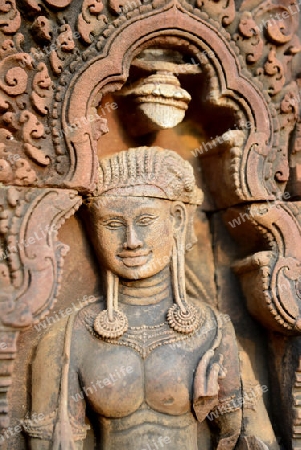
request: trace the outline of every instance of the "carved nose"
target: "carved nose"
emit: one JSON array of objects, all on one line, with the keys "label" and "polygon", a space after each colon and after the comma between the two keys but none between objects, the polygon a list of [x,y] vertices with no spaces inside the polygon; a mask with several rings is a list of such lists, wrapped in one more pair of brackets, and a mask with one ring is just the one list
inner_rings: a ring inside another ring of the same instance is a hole
[{"label": "carved nose", "polygon": [[134,250],[134,249],[142,247],[142,241],[140,241],[137,235],[136,231],[134,227],[129,226],[127,229],[127,239],[123,246],[125,249],[129,249]]}]

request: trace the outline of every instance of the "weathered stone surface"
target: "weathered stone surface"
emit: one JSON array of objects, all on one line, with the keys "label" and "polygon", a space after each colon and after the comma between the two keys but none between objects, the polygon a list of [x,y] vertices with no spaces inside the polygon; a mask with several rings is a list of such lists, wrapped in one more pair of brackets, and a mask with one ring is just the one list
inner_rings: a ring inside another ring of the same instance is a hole
[{"label": "weathered stone surface", "polygon": [[[29,438],[21,431],[20,421],[34,412],[35,398],[31,379],[43,387],[45,367],[51,366],[55,375],[41,404],[40,414],[48,414],[47,406],[56,400],[55,378],[64,366],[59,351],[68,318],[82,306],[96,314],[100,299],[107,296],[103,256],[111,245],[98,247],[97,235],[98,209],[85,230],[84,225],[87,209],[81,208],[78,216],[72,216],[83,200],[96,194],[98,161],[130,148],[157,147],[173,150],[192,165],[197,184],[205,195],[195,214],[195,232],[199,242],[180,253],[181,280],[185,280],[191,308],[207,304],[232,318],[239,347],[240,369],[234,363],[230,371],[234,379],[241,377],[243,414],[238,449],[298,449],[301,445],[299,401],[300,391],[300,187],[300,3],[283,0],[268,1],[154,0],[121,1],[105,0],[12,0],[0,3],[0,237],[1,248],[0,275],[0,443],[4,449],[25,449]],[[238,424],[215,406],[216,422],[225,430],[231,423],[233,439],[217,447],[218,433],[203,420],[210,399],[199,400],[214,390],[215,361],[207,366],[202,359],[204,343],[198,335],[199,367],[192,362],[195,348],[179,366],[189,373],[201,373],[206,365],[208,377],[196,378],[194,417],[198,419],[198,448],[234,448]],[[74,328],[81,338],[71,340],[72,356],[81,357],[94,351],[76,318]],[[131,217],[130,198],[134,193],[123,186],[117,193],[118,199],[108,203],[110,209],[119,201],[125,222]],[[154,350],[166,364],[166,373],[170,373],[173,361],[181,352],[181,341],[171,343],[172,351],[165,355],[165,346]],[[93,449],[96,414],[89,396],[85,399],[94,412],[88,415],[91,426],[84,444],[85,450]],[[235,338],[224,334],[220,345],[223,353],[235,355]],[[45,421],[45,417],[32,417],[25,427],[30,436]],[[154,191],[139,187],[141,207],[154,199]],[[102,446],[108,449],[126,447],[104,433]],[[129,167],[128,179],[140,179],[139,163]],[[155,364],[145,371],[157,380],[165,380]],[[32,439],[32,448],[53,448],[37,437]],[[149,403],[156,407],[156,389],[150,389]],[[152,430],[151,446],[160,445],[158,433]],[[179,448],[195,449],[196,443],[180,444],[183,435],[178,441]],[[138,387],[126,402],[128,408],[137,398]],[[147,353],[136,336],[136,353]],[[137,326],[143,327],[152,313],[145,313]],[[131,448],[141,450],[145,442],[137,439]],[[168,406],[168,416],[171,421],[177,407]],[[122,325],[118,333],[127,328],[124,316],[118,315]],[[112,344],[112,348],[126,352],[127,346]],[[76,408],[78,420],[84,418],[83,408]],[[167,234],[161,232],[157,239],[162,245]],[[86,380],[94,370],[87,363]],[[128,325],[136,317],[127,311]],[[175,170],[176,174],[184,168],[184,161]],[[186,179],[186,195],[192,180]],[[116,290],[116,277],[109,281]],[[117,177],[115,160],[112,179]],[[184,329],[174,331],[185,337]],[[193,404],[191,383],[190,409]],[[174,292],[169,299],[177,300]]]}]

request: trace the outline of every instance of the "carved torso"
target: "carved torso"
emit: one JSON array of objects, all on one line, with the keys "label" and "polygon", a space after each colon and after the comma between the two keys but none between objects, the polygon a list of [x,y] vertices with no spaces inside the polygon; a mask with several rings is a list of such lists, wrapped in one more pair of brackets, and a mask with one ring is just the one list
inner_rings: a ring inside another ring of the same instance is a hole
[{"label": "carved torso", "polygon": [[[72,360],[74,371],[78,373],[79,382],[78,391],[83,391],[89,409],[98,417],[101,431],[103,446],[106,450],[121,448],[129,448],[133,441],[137,449],[145,448],[147,441],[155,443],[160,437],[165,437],[175,450],[187,448],[191,450],[197,449],[196,430],[197,421],[192,409],[194,376],[199,362],[209,349],[214,349],[221,340],[217,339],[218,326],[215,314],[209,306],[201,306],[201,325],[193,335],[184,335],[171,329],[166,322],[157,323],[160,318],[160,313],[152,315],[147,322],[154,322],[154,325],[131,326],[122,338],[108,341],[102,340],[93,330],[93,322],[102,305],[96,304],[86,308],[79,313],[74,328]],[[141,306],[125,305],[121,304],[121,308],[128,309],[140,320]],[[154,306],[163,312],[170,300],[168,299]],[[216,362],[223,350],[215,348],[215,358]],[[80,342],[83,352],[77,347],[76,342]],[[76,401],[70,406],[76,408]],[[212,407],[208,404],[208,414]]]}]

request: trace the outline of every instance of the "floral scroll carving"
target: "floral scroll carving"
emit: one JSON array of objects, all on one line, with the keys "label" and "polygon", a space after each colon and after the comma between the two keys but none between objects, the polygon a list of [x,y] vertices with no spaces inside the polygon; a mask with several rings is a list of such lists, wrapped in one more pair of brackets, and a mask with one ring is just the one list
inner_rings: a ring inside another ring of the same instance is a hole
[{"label": "floral scroll carving", "polygon": [[254,21],[250,12],[244,12],[241,17],[238,29],[239,33],[235,37],[237,43],[241,50],[246,56],[246,62],[250,64],[258,61],[262,54],[264,47],[264,43],[257,26],[256,22]]},{"label": "floral scroll carving", "polygon": [[1,0],[0,7],[0,28],[4,34],[11,34],[16,32],[19,28],[21,24],[21,17],[19,12],[16,6],[15,0],[8,0],[10,1]]},{"label": "floral scroll carving", "polygon": [[47,67],[44,62],[38,64],[37,68],[39,72],[35,76],[33,80],[33,88],[31,96],[33,104],[40,114],[45,115],[49,112],[51,104],[52,96],[52,89],[53,83],[49,75]]},{"label": "floral scroll carving", "polygon": [[91,35],[98,35],[105,26],[107,22],[107,17],[102,13],[104,6],[102,0],[85,0],[83,4],[82,11],[78,18],[78,28],[84,41],[88,44],[92,43]]},{"label": "floral scroll carving", "polygon": [[[8,426],[8,406],[6,396],[10,385],[14,358],[16,350],[16,341],[19,331],[25,329],[45,316],[56,301],[62,270],[63,258],[69,248],[56,240],[57,231],[66,218],[73,214],[80,204],[80,198],[72,191],[49,189],[29,189],[10,187],[1,190],[0,218],[1,258],[0,272],[1,294],[1,316],[0,331],[4,344],[0,354],[0,379],[2,396],[1,400],[0,423],[1,427]],[[40,224],[38,230],[36,226],[37,216]]]},{"label": "floral scroll carving", "polygon": [[210,0],[197,0],[197,6],[203,11],[213,16],[217,17],[221,21],[224,26],[230,25],[233,21],[235,17],[235,4],[234,0],[226,1],[218,1],[218,2]]}]

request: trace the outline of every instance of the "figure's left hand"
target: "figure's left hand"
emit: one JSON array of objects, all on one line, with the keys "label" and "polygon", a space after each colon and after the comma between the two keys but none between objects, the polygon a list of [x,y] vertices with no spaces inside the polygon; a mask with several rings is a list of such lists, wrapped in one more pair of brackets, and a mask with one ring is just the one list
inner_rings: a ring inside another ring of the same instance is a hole
[{"label": "figure's left hand", "polygon": [[219,354],[218,360],[212,361],[214,354],[214,350],[208,350],[204,355],[199,364],[195,375],[194,386],[194,400],[193,404],[195,412],[199,421],[202,422],[210,411],[218,404],[219,378],[223,378],[225,376],[225,372],[222,367],[223,356]]},{"label": "figure's left hand", "polygon": [[214,350],[210,350],[205,353],[198,366],[195,377],[194,387],[195,399],[202,396],[209,397],[213,397],[218,395],[219,386],[218,383],[219,378],[224,378],[226,375],[225,371],[222,366],[223,359],[223,355],[219,355],[217,361],[211,362],[214,355]]}]

